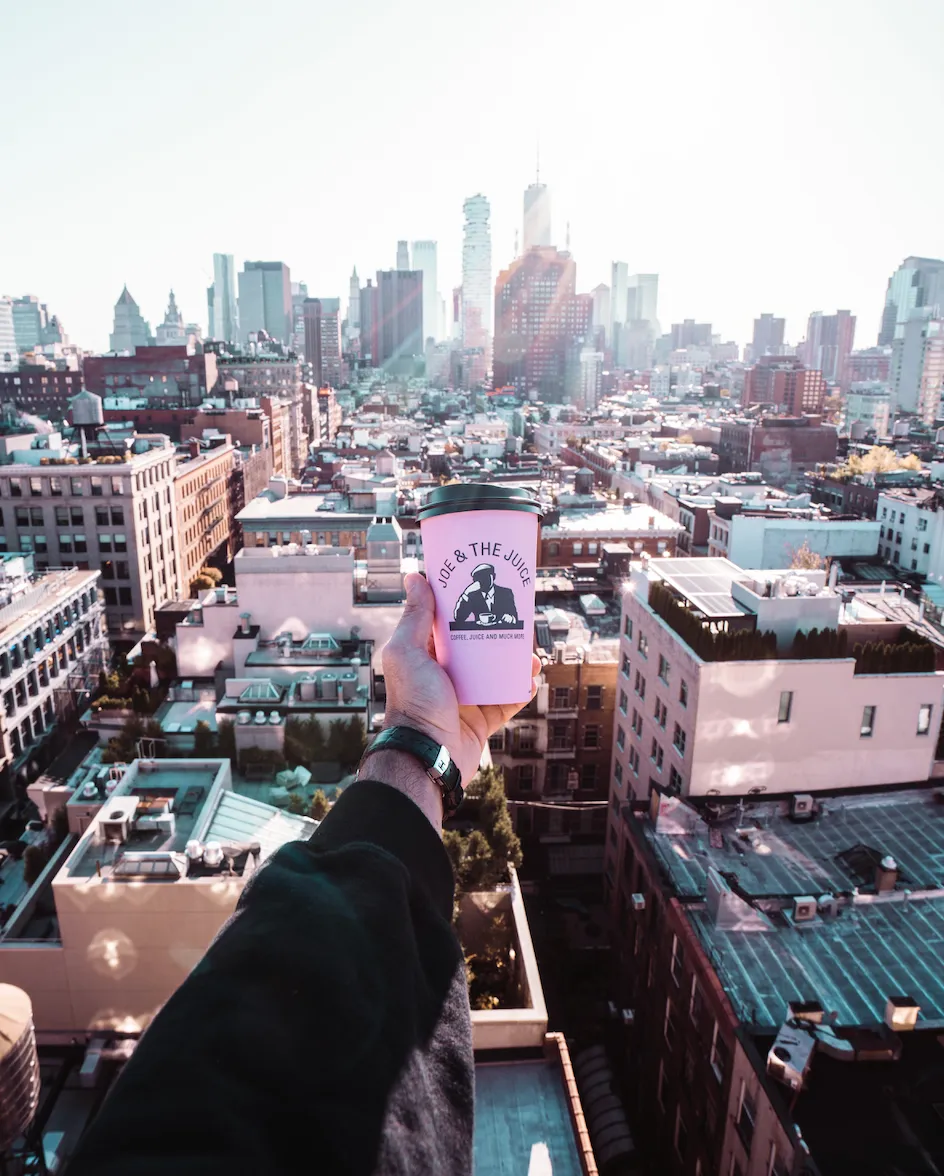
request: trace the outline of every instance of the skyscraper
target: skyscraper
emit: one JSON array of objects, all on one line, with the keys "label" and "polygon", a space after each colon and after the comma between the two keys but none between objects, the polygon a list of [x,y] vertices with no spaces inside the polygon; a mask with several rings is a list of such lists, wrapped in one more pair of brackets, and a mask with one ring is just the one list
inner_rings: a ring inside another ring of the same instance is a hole
[{"label": "skyscraper", "polygon": [[893,341],[891,376],[892,413],[914,413],[930,426],[941,416],[941,398],[944,393],[944,319],[923,316],[914,311],[903,327],[902,334]]},{"label": "skyscraper", "polygon": [[429,240],[413,241],[412,249],[413,267],[423,273],[423,317],[422,336],[424,344],[428,338],[438,339],[439,335],[438,324],[440,299],[438,289],[437,258],[437,242]]},{"label": "skyscraper", "polygon": [[263,330],[272,338],[288,345],[292,335],[292,301],[290,271],[286,263],[278,262],[247,261],[238,276],[239,298],[239,325],[241,342],[248,343],[250,335]]},{"label": "skyscraper", "polygon": [[611,323],[610,318],[610,287],[602,283],[593,289],[593,325],[595,332],[603,330],[605,341],[609,341]]},{"label": "skyscraper", "polygon": [[628,265],[624,262],[612,262],[611,267],[610,300],[610,327],[611,337],[614,343],[620,327],[627,321],[627,309],[629,284]]},{"label": "skyscraper", "polygon": [[376,303],[376,324],[374,333],[378,352],[373,358],[374,366],[382,366],[388,370],[409,373],[414,358],[423,354],[422,327],[423,303],[423,274],[419,271],[388,270],[377,272]]},{"label": "skyscraper", "polygon": [[396,270],[405,272],[410,270],[410,263],[408,243],[406,240],[399,240],[397,244],[396,263]]},{"label": "skyscraper", "polygon": [[61,343],[66,341],[57,318],[49,315],[45,304],[40,303],[34,295],[26,295],[12,300],[12,308],[14,327],[18,350],[22,353],[39,349],[48,344]]},{"label": "skyscraper", "polygon": [[778,355],[782,353],[784,340],[785,318],[777,318],[771,313],[762,313],[754,322],[752,341],[752,358],[755,363],[760,357],[767,355]]},{"label": "skyscraper", "polygon": [[494,387],[511,386],[524,396],[535,390],[542,399],[553,402],[564,401],[569,366],[579,365],[581,348],[591,331],[593,295],[576,295],[576,265],[570,254],[551,247],[535,247],[518,257],[497,277],[495,292]]},{"label": "skyscraper", "polygon": [[[629,290],[627,300],[627,322],[649,322],[654,334],[659,332],[658,309],[658,274],[635,274],[629,280]],[[630,308],[629,293],[632,293],[632,304]]]},{"label": "skyscraper", "polygon": [[349,295],[347,315],[348,330],[352,331],[360,327],[360,290],[358,274],[355,265],[349,283]]},{"label": "skyscraper", "polygon": [[233,255],[213,253],[214,279],[211,298],[208,290],[208,303],[211,308],[209,326],[209,334],[211,338],[227,342],[237,342],[239,338],[239,325],[238,306],[236,296],[236,270]]},{"label": "skyscraper", "polygon": [[340,299],[309,299],[304,302],[304,348],[307,361],[312,365],[314,381],[317,387],[336,387],[341,383]]},{"label": "skyscraper", "polygon": [[367,280],[366,286],[360,290],[359,300],[360,338],[360,356],[363,361],[368,361],[370,366],[379,367],[378,311],[378,291],[371,278]]},{"label": "skyscraper", "polygon": [[16,371],[18,367],[18,353],[13,314],[13,301],[7,297],[0,297],[0,371]]},{"label": "skyscraper", "polygon": [[853,348],[856,318],[847,310],[838,310],[835,315],[824,315],[819,311],[811,313],[808,323],[806,340],[802,347],[800,354],[807,367],[821,372],[828,383],[839,383],[843,377],[847,360]]},{"label": "skyscraper", "polygon": [[163,322],[157,327],[155,343],[160,346],[187,346],[187,334],[184,323],[183,317],[177,306],[173,290],[170,290],[168,307]]},{"label": "skyscraper", "polygon": [[551,246],[551,215],[550,194],[546,184],[536,181],[525,190],[523,205],[523,251],[526,252],[534,246]]},{"label": "skyscraper", "polygon": [[469,350],[482,349],[485,370],[489,366],[492,328],[492,306],[490,212],[489,200],[480,193],[465,200],[463,207],[465,218],[462,261],[461,332],[463,349]]},{"label": "skyscraper", "polygon": [[944,313],[944,260],[911,256],[905,259],[888,281],[885,303],[878,340],[879,346],[891,345],[895,338],[901,338],[904,333],[904,327],[914,310],[927,308],[934,318]]},{"label": "skyscraper", "polygon": [[132,353],[135,348],[149,345],[153,342],[149,324],[144,320],[135,301],[125,286],[114,308],[114,322],[109,345],[111,351]]}]

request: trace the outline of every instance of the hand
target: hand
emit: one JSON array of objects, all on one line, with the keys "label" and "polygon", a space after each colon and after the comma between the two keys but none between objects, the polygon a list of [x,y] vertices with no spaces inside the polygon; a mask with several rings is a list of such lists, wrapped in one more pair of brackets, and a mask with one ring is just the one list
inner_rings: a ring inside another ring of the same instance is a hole
[{"label": "hand", "polygon": [[517,703],[478,706],[458,704],[452,682],[434,657],[432,635],[434,612],[434,595],[425,578],[414,572],[405,577],[407,599],[403,614],[392,638],[383,651],[383,665],[387,696],[385,726],[407,725],[420,730],[446,747],[462,773],[463,784],[467,784],[478,769],[484,747],[489,736],[501,727],[534,696],[541,667],[539,659],[533,655],[531,696]]},{"label": "hand", "polygon": [[510,614],[506,613],[501,618],[503,624],[512,624],[516,623],[516,618]]}]

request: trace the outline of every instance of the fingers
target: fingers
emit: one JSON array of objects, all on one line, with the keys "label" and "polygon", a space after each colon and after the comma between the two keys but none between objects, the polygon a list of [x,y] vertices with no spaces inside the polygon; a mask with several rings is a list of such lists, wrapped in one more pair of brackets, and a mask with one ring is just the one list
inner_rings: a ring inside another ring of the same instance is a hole
[{"label": "fingers", "polygon": [[403,612],[392,639],[392,642],[428,651],[431,639],[434,614],[434,600],[432,591],[425,578],[417,573],[409,573],[404,580],[407,596]]}]

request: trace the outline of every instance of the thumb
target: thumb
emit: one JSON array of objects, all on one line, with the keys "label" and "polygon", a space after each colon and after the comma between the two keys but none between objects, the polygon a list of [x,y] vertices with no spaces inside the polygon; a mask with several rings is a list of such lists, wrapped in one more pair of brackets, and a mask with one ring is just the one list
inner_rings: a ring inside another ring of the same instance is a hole
[{"label": "thumb", "polygon": [[404,610],[396,631],[404,645],[415,646],[426,651],[431,635],[434,616],[434,599],[432,591],[426,579],[417,573],[409,573],[404,580],[407,595]]}]

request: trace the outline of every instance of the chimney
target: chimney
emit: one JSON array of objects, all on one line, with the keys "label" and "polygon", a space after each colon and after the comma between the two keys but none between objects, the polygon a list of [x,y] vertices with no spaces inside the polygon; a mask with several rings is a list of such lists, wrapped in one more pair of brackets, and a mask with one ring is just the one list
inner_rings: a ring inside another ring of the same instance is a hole
[{"label": "chimney", "polygon": [[250,630],[251,614],[248,612],[244,612],[239,615],[241,620],[240,631],[244,634],[248,634]]},{"label": "chimney", "polygon": [[200,456],[200,445],[199,440],[194,438],[189,440],[189,454],[192,459]]},{"label": "chimney", "polygon": [[877,894],[886,893],[894,890],[898,879],[899,870],[895,859],[890,855],[884,855],[876,868],[875,875],[875,885]]},{"label": "chimney", "polygon": [[884,1019],[886,1026],[893,1031],[898,1032],[915,1028],[920,1007],[913,997],[906,995],[894,995],[889,997],[887,1001]]},{"label": "chimney", "polygon": [[837,586],[840,567],[838,561],[834,560],[831,565],[830,568],[828,580],[828,585],[830,589],[835,589]]}]

